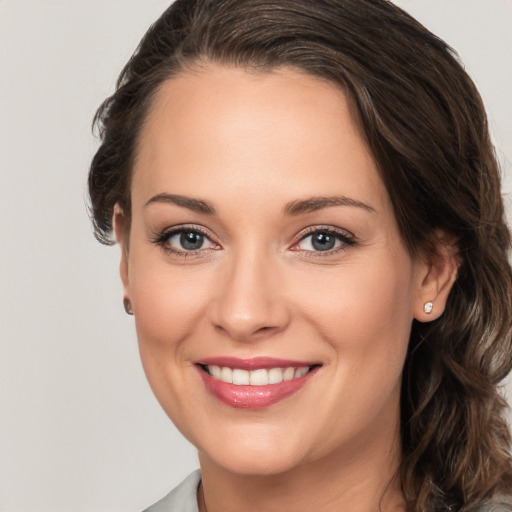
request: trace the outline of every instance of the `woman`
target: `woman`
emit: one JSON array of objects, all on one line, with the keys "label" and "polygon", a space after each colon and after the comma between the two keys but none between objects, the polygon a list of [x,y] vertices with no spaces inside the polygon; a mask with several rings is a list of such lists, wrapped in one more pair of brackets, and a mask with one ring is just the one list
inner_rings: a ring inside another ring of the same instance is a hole
[{"label": "woman", "polygon": [[96,116],[103,141],[92,163],[89,181],[92,215],[98,240],[111,244],[112,231],[122,250],[121,267],[126,312],[134,314],[143,366],[156,397],[181,432],[198,448],[201,469],[150,510],[241,511],[512,510],[501,503],[512,490],[510,439],[503,413],[506,404],[496,388],[511,368],[511,271],[507,258],[511,238],[503,219],[499,175],[479,94],[448,46],[401,10],[384,0],[177,0],[150,29],[121,74],[115,94],[104,102]]}]

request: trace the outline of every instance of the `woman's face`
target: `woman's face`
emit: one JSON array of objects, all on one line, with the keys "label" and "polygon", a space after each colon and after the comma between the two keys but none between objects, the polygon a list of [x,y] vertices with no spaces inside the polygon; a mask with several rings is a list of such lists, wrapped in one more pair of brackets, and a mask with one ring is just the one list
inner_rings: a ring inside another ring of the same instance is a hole
[{"label": "woman's face", "polygon": [[143,365],[153,391],[168,415],[207,461],[240,474],[269,474],[281,472],[329,456],[349,457],[388,448],[398,437],[401,374],[413,317],[424,319],[423,303],[434,298],[427,264],[411,259],[399,235],[390,200],[372,158],[351,117],[345,95],[335,86],[289,69],[262,73],[212,65],[171,78],[160,89],[141,133],[132,184],[132,221],[128,247],[123,235],[123,215],[118,209],[115,221],[118,239],[125,247],[120,268],[126,294],[132,302]]}]

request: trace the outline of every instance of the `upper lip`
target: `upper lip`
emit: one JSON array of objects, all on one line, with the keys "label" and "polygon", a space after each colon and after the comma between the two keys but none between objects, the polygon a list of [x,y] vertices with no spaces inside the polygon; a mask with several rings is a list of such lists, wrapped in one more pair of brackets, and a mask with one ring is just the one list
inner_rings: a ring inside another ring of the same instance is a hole
[{"label": "upper lip", "polygon": [[211,357],[198,360],[195,364],[206,366],[214,366],[234,368],[250,371],[250,370],[280,368],[292,367],[296,368],[313,366],[319,364],[318,362],[293,360],[268,357],[240,358],[219,356],[221,357]]}]

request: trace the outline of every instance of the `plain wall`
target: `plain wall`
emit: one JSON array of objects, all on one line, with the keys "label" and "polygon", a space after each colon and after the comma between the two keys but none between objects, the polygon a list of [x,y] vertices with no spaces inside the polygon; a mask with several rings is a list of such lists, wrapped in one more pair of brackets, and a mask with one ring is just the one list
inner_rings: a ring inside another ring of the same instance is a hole
[{"label": "plain wall", "polygon": [[[97,146],[89,128],[97,105],[113,90],[114,80],[150,23],[156,19],[169,2],[161,0],[0,0],[0,510],[4,512],[34,512],[139,511],[162,496],[198,465],[194,449],[185,442],[160,409],[147,384],[139,362],[132,318],[124,315],[118,272],[118,248],[105,248],[94,240],[86,211],[85,185],[89,162]],[[511,0],[403,0],[398,3],[457,49],[480,89],[488,108],[492,132],[505,173],[504,192],[512,191],[512,4]]]}]

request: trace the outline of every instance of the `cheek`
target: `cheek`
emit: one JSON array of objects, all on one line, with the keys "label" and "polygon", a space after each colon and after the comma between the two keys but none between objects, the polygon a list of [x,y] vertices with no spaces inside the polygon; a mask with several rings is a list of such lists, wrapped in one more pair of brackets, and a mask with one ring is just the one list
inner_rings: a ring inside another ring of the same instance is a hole
[{"label": "cheek", "polygon": [[301,295],[308,298],[303,303],[309,325],[314,325],[316,331],[330,347],[339,372],[343,377],[350,376],[345,385],[361,392],[364,387],[375,394],[374,386],[394,386],[401,373],[409,339],[413,316],[414,276],[413,266],[407,254],[392,254],[388,256],[384,253],[379,260],[366,261],[362,259],[353,265],[347,264],[323,279],[310,275],[304,285],[308,292]]},{"label": "cheek", "polygon": [[377,439],[387,429],[395,429],[398,413],[401,378],[412,322],[412,268],[408,258],[401,258],[390,263],[381,259],[380,264],[346,267],[326,281],[323,292],[319,293],[319,286],[311,286],[308,304],[308,320],[322,340],[330,348],[332,365],[330,375],[332,388],[336,391],[325,396],[323,401],[317,404],[317,417],[326,419],[323,423],[330,426],[330,435],[337,440],[341,434],[355,438],[374,439],[374,428],[380,429]]},{"label": "cheek", "polygon": [[181,348],[181,344],[199,323],[204,321],[204,313],[210,292],[208,272],[193,270],[186,268],[180,268],[166,264],[163,258],[148,257],[143,254],[133,254],[131,268],[135,270],[130,274],[130,292],[134,309],[138,336],[141,349],[165,351],[175,351]]},{"label": "cheek", "polygon": [[152,257],[137,254],[132,253],[132,269],[130,277],[130,293],[132,298],[140,356],[146,376],[155,396],[171,419],[181,431],[188,432],[197,412],[194,405],[197,401],[194,397],[198,391],[191,381],[194,373],[190,371],[190,366],[197,355],[192,353],[194,345],[191,341],[193,335],[205,320],[205,311],[210,289],[205,275],[192,274],[189,269],[185,270],[173,267],[161,260],[152,261]]}]

